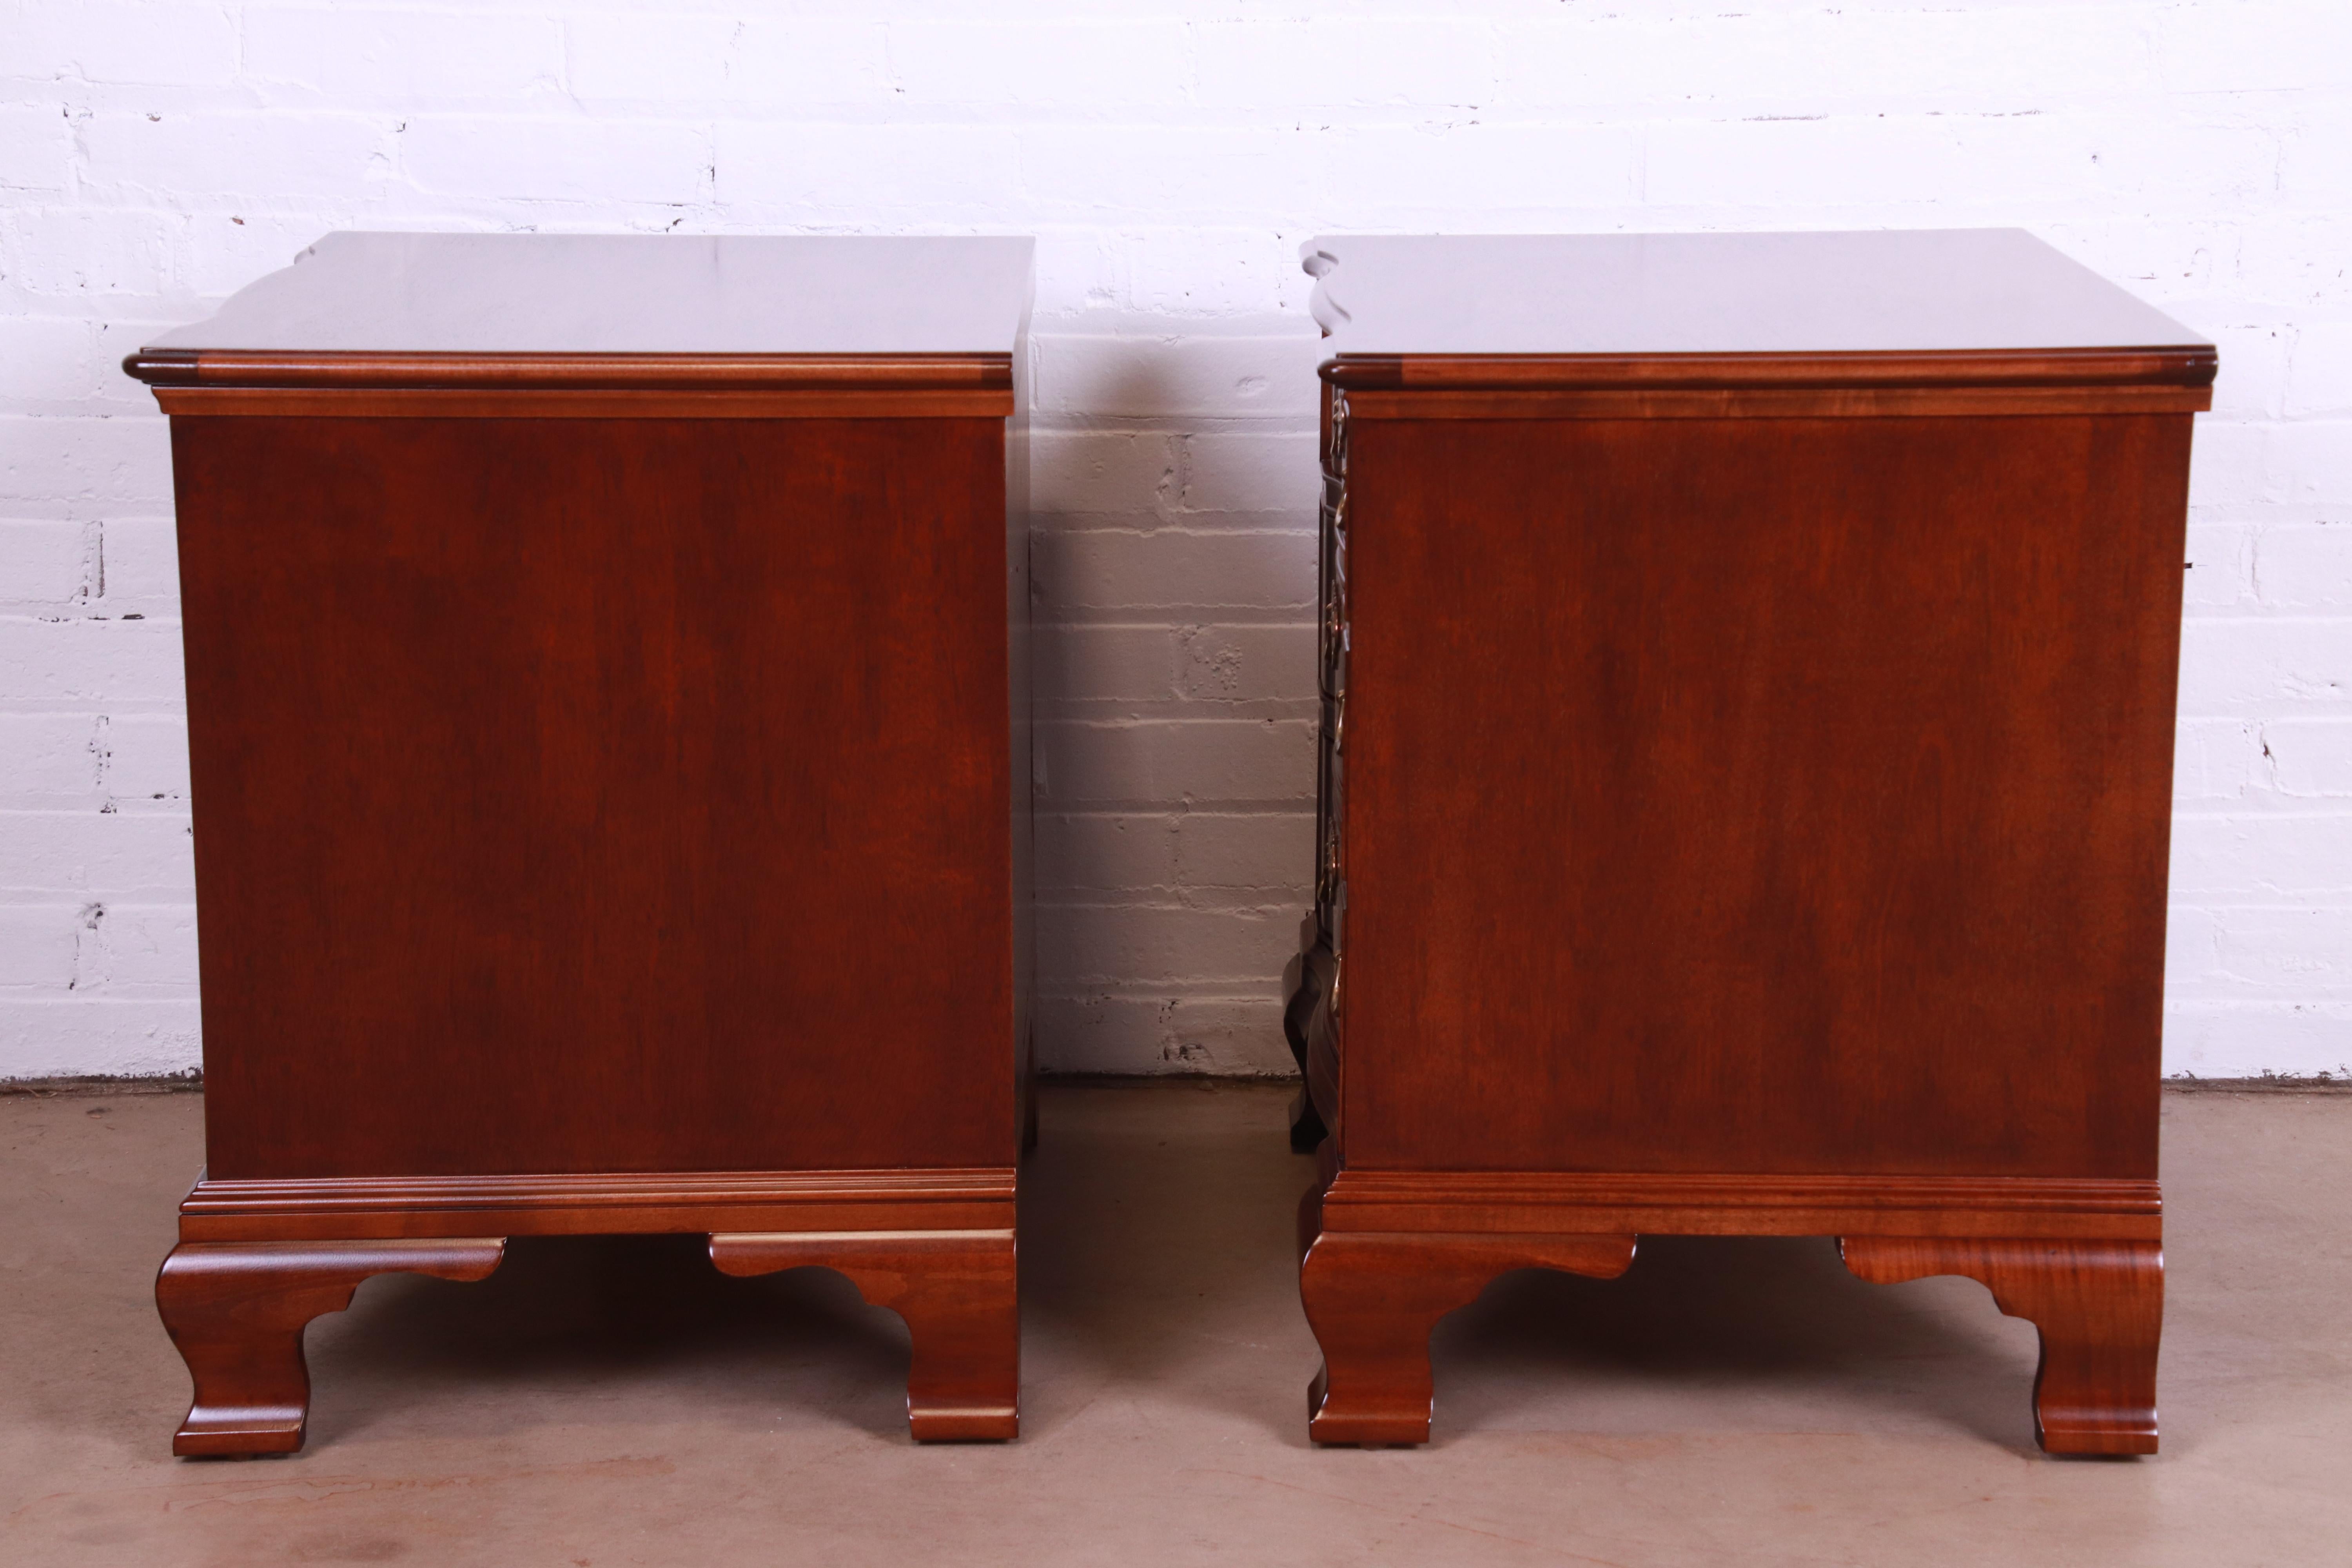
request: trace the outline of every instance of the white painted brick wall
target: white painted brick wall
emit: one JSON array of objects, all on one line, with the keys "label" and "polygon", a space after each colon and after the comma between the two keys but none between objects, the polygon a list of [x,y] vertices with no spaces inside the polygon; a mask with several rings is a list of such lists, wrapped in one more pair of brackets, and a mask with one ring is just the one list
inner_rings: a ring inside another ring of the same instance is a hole
[{"label": "white painted brick wall", "polygon": [[2342,1069],[2352,1058],[2352,6],[2342,0],[1745,0],[1735,15],[1714,0],[1337,0],[1317,6],[855,0],[730,9],[712,0],[344,5],[0,1],[0,1076],[173,1070],[197,1059],[189,818],[163,425],[114,362],[336,226],[841,232],[1012,231],[1039,236],[1036,472],[1045,1061],[1065,1070],[1279,1068],[1276,977],[1304,899],[1311,786],[1312,339],[1294,247],[1319,228],[1482,231],[2023,224],[2221,341],[2219,404],[2198,434],[2176,847],[2168,1068],[2208,1076]]}]

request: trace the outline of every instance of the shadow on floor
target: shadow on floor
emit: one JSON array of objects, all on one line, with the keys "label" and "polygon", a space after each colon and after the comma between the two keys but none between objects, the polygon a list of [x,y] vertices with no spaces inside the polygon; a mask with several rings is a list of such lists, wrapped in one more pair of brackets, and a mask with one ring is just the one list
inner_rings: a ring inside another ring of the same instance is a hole
[{"label": "shadow on floor", "polygon": [[771,1425],[780,1410],[800,1411],[885,1438],[904,1438],[908,1334],[897,1314],[866,1305],[845,1277],[809,1268],[749,1279],[719,1275],[709,1262],[702,1236],[515,1237],[499,1269],[485,1281],[463,1285],[413,1276],[383,1276],[363,1286],[350,1312],[316,1320],[308,1339],[314,1386],[312,1443],[366,1430],[375,1417],[452,1399],[476,1402],[516,1423],[564,1418],[581,1401],[617,1400],[745,1427]]},{"label": "shadow on floor", "polygon": [[1894,1287],[1870,1286],[1845,1271],[1832,1237],[1643,1237],[1633,1267],[1616,1281],[1528,1269],[1501,1277],[1471,1306],[1444,1321],[1433,1336],[1438,1433],[1537,1422],[1596,1429],[1786,1427],[1822,1420],[1837,1430],[1874,1419],[1945,1426],[2018,1449],[2033,1450],[2029,1398],[2037,1344],[2031,1325],[2003,1318],[1980,1285],[1952,1278]]},{"label": "shadow on floor", "polygon": [[[2029,1451],[2032,1330],[2000,1317],[1982,1288],[1954,1279],[1875,1288],[1848,1275],[1828,1238],[1645,1237],[1629,1275],[1608,1282],[1532,1270],[1503,1277],[1433,1335],[1438,1439],[1488,1427],[1601,1431],[1849,1426],[1879,1420],[1946,1426]],[[509,1424],[559,1421],[621,1398],[636,1410],[747,1428],[817,1422],[904,1442],[905,1326],[828,1269],[734,1280],[711,1268],[700,1237],[517,1238],[499,1273],[476,1285],[393,1276],[364,1286],[352,1310],[313,1325],[314,1441],[365,1430],[378,1415],[471,1398]],[[1097,1399],[1135,1391],[1246,1423],[1293,1447],[1305,1445],[1305,1388],[1318,1359],[1297,1303],[1293,1216],[1313,1163],[1286,1148],[1279,1096],[1255,1088],[1062,1089],[1046,1096],[1043,1143],[1024,1169],[1024,1436],[1043,1437]]]}]

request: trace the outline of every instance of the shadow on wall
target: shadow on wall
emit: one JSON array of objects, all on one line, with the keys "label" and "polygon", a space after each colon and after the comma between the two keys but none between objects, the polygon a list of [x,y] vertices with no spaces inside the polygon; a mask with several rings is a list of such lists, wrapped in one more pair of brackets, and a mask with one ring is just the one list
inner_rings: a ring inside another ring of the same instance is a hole
[{"label": "shadow on wall", "polygon": [[1036,325],[1032,534],[1038,920],[1038,1061],[1048,1071],[1288,1073],[1292,1066],[1279,1030],[1280,981],[1307,901],[1312,857],[1317,335],[1304,320],[1276,317],[1241,322],[1072,319]]}]

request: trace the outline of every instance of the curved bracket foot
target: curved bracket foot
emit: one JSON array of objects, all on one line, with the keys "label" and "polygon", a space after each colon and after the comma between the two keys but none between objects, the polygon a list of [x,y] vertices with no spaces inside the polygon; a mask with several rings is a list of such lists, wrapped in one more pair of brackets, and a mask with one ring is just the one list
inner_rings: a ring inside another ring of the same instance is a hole
[{"label": "curved bracket foot", "polygon": [[983,1231],[712,1234],[711,1261],[723,1273],[745,1278],[807,1266],[826,1266],[848,1277],[869,1303],[896,1311],[906,1321],[913,1342],[907,1398],[911,1433],[918,1441],[1003,1440],[1018,1436],[1019,1325],[1014,1232]]},{"label": "curved bracket foot", "polygon": [[1621,1276],[1632,1262],[1637,1239],[1632,1236],[1428,1235],[1342,1231],[1312,1236],[1301,1263],[1301,1292],[1307,1317],[1322,1351],[1325,1363],[1309,1388],[1309,1436],[1326,1444],[1420,1444],[1428,1440],[1434,1385],[1428,1350],[1431,1331],[1441,1318],[1475,1300],[1496,1276],[1516,1268],[1540,1267],[1602,1279]]},{"label": "curved bracket foot", "polygon": [[2073,1455],[2136,1455],[2158,1451],[2156,1379],[2162,1312],[2162,1249],[2159,1242],[2133,1240],[2058,1240],[1853,1236],[1840,1242],[1846,1267],[1873,1283],[1893,1283],[1934,1275],[1957,1273],[1986,1284],[2002,1313],[2033,1321],[2040,1334],[2041,1358],[2033,1390],[2037,1441],[2047,1453]]},{"label": "curved bracket foot", "polygon": [[310,1385],[301,1339],[310,1320],[348,1307],[360,1283],[379,1273],[415,1272],[454,1280],[479,1280],[494,1271],[503,1258],[502,1237],[323,1242],[190,1242],[178,1245],[163,1263],[155,1286],[159,1314],[189,1369],[195,1388],[192,1406],[173,1442],[179,1456],[244,1456],[294,1452],[304,1443]]}]

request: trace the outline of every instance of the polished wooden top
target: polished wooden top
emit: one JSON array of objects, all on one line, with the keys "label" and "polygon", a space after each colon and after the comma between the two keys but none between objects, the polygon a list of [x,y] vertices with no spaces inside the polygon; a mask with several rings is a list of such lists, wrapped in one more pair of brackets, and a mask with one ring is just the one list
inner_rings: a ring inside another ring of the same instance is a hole
[{"label": "polished wooden top", "polygon": [[152,351],[392,354],[575,356],[651,355],[868,356],[1010,354],[1029,312],[1033,241],[1025,237],[709,237],[337,232],[322,238],[285,268],[239,290],[209,320],[167,332],[146,346]]},{"label": "polished wooden top", "polygon": [[2053,351],[2182,350],[2210,364],[2210,342],[2021,229],[1853,232],[1478,237],[1320,237],[1301,247],[1306,270],[1317,277],[1312,310],[1337,356],[1973,355]]}]

